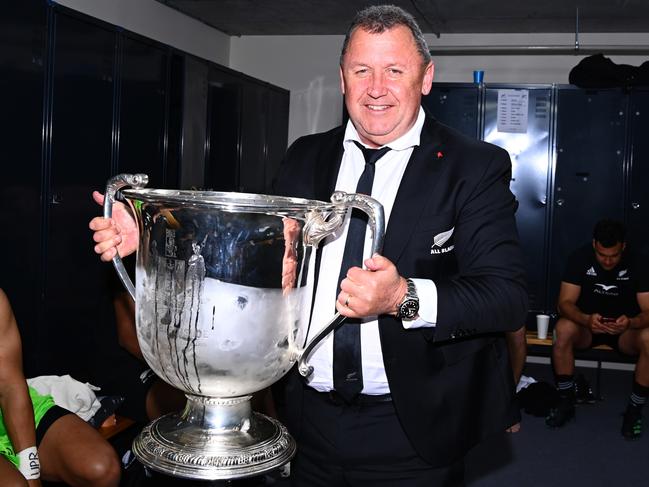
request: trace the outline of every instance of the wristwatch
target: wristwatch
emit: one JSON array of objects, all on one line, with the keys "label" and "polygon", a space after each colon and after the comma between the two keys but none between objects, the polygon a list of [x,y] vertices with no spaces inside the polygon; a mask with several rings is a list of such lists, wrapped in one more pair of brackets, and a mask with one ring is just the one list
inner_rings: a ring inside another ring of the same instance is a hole
[{"label": "wristwatch", "polygon": [[419,300],[414,282],[410,279],[406,279],[407,285],[407,292],[403,299],[397,308],[397,313],[396,317],[400,319],[407,319],[412,320],[417,316],[419,309]]}]

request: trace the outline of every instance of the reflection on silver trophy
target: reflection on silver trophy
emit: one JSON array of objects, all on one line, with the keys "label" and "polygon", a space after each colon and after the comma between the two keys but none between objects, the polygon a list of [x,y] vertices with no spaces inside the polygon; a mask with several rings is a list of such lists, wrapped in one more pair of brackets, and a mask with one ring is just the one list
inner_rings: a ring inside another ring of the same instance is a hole
[{"label": "reflection on silver trophy", "polygon": [[383,207],[368,196],[335,192],[329,202],[253,194],[146,189],[148,176],[121,174],[107,182],[104,216],[110,217],[117,190],[121,190],[137,220],[139,232],[135,286],[131,282],[119,257],[112,260],[121,279],[135,300],[138,341],[148,364],[160,378],[186,393],[187,403],[183,411],[164,416],[147,425],[133,443],[133,452],[145,466],[172,476],[209,480],[255,476],[287,463],[295,453],[295,442],[279,421],[251,410],[250,396],[279,380],[298,360],[301,374],[310,374],[307,358],[315,345],[343,321],[339,314],[323,327],[307,342],[312,293],[313,268],[308,267],[314,250],[322,239],[340,229],[349,208],[359,208],[368,214],[375,252],[381,249],[384,231]]}]

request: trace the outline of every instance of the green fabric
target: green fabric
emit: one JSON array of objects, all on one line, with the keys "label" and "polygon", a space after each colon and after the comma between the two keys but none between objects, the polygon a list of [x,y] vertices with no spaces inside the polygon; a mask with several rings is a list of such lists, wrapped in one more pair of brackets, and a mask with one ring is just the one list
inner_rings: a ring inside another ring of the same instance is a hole
[{"label": "green fabric", "polygon": [[[41,420],[48,410],[55,405],[54,401],[51,396],[47,395],[47,396],[40,395],[34,388],[29,387],[29,394],[31,399],[34,412],[34,417],[35,425],[37,428]],[[0,454],[6,458],[18,468],[19,462],[10,439],[6,430],[2,415],[2,411],[0,409]]]}]

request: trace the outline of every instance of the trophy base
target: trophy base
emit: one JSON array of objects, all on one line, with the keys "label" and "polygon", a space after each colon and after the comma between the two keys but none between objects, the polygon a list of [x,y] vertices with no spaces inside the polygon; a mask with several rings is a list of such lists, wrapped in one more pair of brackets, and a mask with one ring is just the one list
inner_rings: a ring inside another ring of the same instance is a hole
[{"label": "trophy base", "polygon": [[286,428],[277,420],[250,410],[249,397],[223,399],[188,396],[188,402],[183,412],[165,415],[148,424],[133,442],[133,453],[147,467],[164,474],[177,477],[204,480],[220,480],[241,478],[260,475],[286,464],[295,455],[296,445]]}]

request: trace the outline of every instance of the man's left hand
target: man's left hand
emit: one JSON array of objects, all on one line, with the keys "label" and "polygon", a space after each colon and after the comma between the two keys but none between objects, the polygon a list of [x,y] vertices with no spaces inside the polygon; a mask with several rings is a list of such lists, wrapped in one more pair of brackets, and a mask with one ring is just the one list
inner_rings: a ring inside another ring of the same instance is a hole
[{"label": "man's left hand", "polygon": [[407,284],[405,279],[400,276],[395,265],[388,259],[380,255],[376,254],[364,262],[366,269],[355,267],[350,268],[345,278],[341,283],[341,291],[338,296],[336,308],[342,315],[357,318],[387,314],[395,315],[398,307],[407,291]]},{"label": "man's left hand", "polygon": [[620,334],[627,330],[630,327],[631,321],[626,315],[622,315],[613,322],[608,323],[608,326],[611,331],[610,334]]}]

